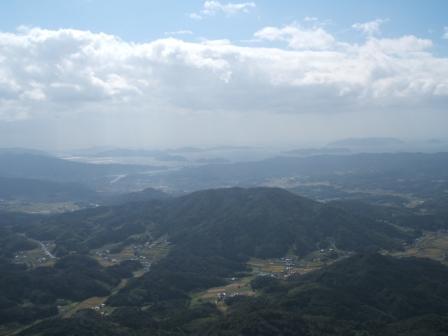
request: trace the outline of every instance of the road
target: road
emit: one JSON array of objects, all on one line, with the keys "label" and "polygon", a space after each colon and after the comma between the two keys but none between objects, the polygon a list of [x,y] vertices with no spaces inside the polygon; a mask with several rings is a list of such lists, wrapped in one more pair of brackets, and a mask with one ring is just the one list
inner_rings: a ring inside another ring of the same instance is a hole
[{"label": "road", "polygon": [[56,259],[56,255],[55,257],[48,249],[45,245],[45,244],[39,241],[37,241],[40,245],[42,249],[47,256],[52,259]]}]

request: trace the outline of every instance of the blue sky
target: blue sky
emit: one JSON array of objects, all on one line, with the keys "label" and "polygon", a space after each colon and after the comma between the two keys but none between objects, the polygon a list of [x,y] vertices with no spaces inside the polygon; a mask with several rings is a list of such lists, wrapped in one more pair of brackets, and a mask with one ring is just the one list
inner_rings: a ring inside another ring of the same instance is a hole
[{"label": "blue sky", "polygon": [[448,112],[448,0],[304,1],[231,0],[225,1],[62,0],[2,0],[0,4],[0,142],[6,146],[81,147],[96,145],[114,145],[138,147],[165,147],[182,145],[289,145],[323,143],[345,137],[388,136],[409,139],[447,138]]},{"label": "blue sky", "polygon": [[113,34],[127,40],[141,42],[163,37],[165,32],[189,30],[195,34],[190,39],[203,37],[211,39],[227,38],[236,41],[250,39],[255,31],[267,25],[279,26],[302,20],[306,17],[316,17],[328,24],[329,29],[336,36],[351,41],[358,39],[358,34],[349,28],[356,22],[364,22],[380,18],[389,20],[383,27],[384,35],[393,36],[412,34],[445,43],[438,47],[446,52],[447,41],[442,41],[443,28],[448,25],[448,0],[378,0],[374,1],[342,0],[337,1],[323,0],[303,1],[299,0],[289,1],[256,1],[256,7],[250,15],[235,15],[230,19],[224,15],[219,15],[198,21],[190,19],[188,14],[199,11],[204,1],[178,1],[171,0],[159,1],[137,0],[74,0],[70,1],[50,0],[31,1],[27,0],[2,0],[0,4],[0,30],[11,31],[21,25],[37,26],[50,29],[65,28],[73,28]]}]

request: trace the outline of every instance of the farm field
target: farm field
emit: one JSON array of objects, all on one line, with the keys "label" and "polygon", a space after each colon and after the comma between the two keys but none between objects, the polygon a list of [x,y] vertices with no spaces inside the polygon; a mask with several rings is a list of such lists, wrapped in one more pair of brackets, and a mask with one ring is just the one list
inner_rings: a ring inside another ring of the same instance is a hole
[{"label": "farm field", "polygon": [[393,256],[402,257],[413,257],[428,258],[436,260],[448,265],[448,232],[441,231],[439,232],[427,232],[412,245],[408,247],[405,251],[392,253]]}]

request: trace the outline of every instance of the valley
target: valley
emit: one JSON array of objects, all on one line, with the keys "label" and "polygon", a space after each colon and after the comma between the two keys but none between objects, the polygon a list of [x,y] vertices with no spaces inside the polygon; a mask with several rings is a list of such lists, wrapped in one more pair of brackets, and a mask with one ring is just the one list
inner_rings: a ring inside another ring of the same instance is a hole
[{"label": "valley", "polygon": [[[8,203],[17,202],[18,207],[4,208],[0,216],[2,234],[0,266],[3,275],[0,281],[0,335],[38,336],[52,332],[63,333],[67,326],[82,333],[88,328],[94,328],[95,333],[131,335],[158,333],[169,335],[219,335],[226,324],[233,336],[248,328],[256,334],[260,319],[280,334],[303,328],[305,335],[346,335],[347,330],[367,331],[376,336],[369,323],[374,320],[380,333],[389,332],[395,323],[406,329],[407,319],[445,311],[444,292],[417,294],[418,303],[411,302],[407,293],[397,289],[393,283],[402,276],[393,269],[400,269],[419,288],[441,288],[445,270],[437,262],[445,264],[448,253],[448,214],[445,207],[444,170],[437,170],[433,161],[418,179],[397,180],[393,171],[369,173],[353,156],[344,156],[344,160],[354,161],[350,165],[330,157],[268,161],[254,164],[245,163],[263,171],[263,177],[238,183],[252,187],[217,188],[188,192],[181,190],[192,177],[184,174],[187,170],[152,175],[151,179],[170,176],[170,194],[155,188],[158,184],[149,184],[146,189],[129,193],[103,193],[99,189],[87,191],[89,203],[82,203],[79,192],[85,193],[86,189],[80,186],[31,181],[31,190],[23,179],[4,180],[5,185],[20,184],[8,189]],[[390,294],[363,302],[364,288],[376,285],[361,270],[386,286]],[[342,175],[340,169],[312,171],[323,160],[327,164],[353,168]],[[395,297],[404,307],[397,310],[388,304],[388,295]],[[229,184],[234,164],[222,163],[220,169],[230,169],[225,176]],[[212,166],[184,168],[195,174],[209,170]],[[78,203],[78,208],[51,208],[56,204],[65,204]],[[431,281],[421,276],[416,267],[433,274]],[[39,209],[39,202],[50,211],[29,211],[33,206]],[[444,326],[443,313],[436,313],[437,322]],[[281,173],[271,170],[273,164],[281,168]],[[410,158],[414,163],[428,156]],[[437,155],[428,159],[437,161],[444,158]],[[297,175],[297,171],[307,171],[309,175]],[[400,163],[398,170],[409,169]]]},{"label": "valley", "polygon": [[292,276],[301,275],[318,270],[343,259],[349,257],[351,253],[340,251],[336,252],[332,247],[328,249],[322,249],[311,253],[303,258],[299,258],[294,255],[290,255],[280,258],[269,259],[251,258],[247,261],[247,265],[250,271],[249,275],[239,278],[233,277],[228,280],[228,284],[224,286],[210,288],[204,291],[192,294],[192,299],[191,304],[194,305],[200,303],[208,302],[216,305],[221,311],[225,312],[227,308],[226,300],[241,296],[246,296],[250,297],[258,294],[251,286],[251,282],[258,277],[266,277],[274,279],[287,279]]},{"label": "valley", "polygon": [[440,262],[448,266],[448,232],[444,231],[439,231],[437,232],[427,232],[421,237],[417,238],[415,242],[410,246],[403,251],[393,253],[392,256],[403,257],[412,257],[427,258],[435,260]]}]

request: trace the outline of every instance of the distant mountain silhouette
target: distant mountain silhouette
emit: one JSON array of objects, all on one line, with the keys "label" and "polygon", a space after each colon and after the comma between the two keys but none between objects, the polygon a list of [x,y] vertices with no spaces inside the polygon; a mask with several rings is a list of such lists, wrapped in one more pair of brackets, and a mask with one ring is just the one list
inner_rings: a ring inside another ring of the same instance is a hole
[{"label": "distant mountain silhouette", "polygon": [[379,147],[392,146],[403,145],[404,143],[402,140],[394,138],[386,137],[373,137],[371,138],[353,138],[343,139],[332,142],[327,145],[329,147]]}]

